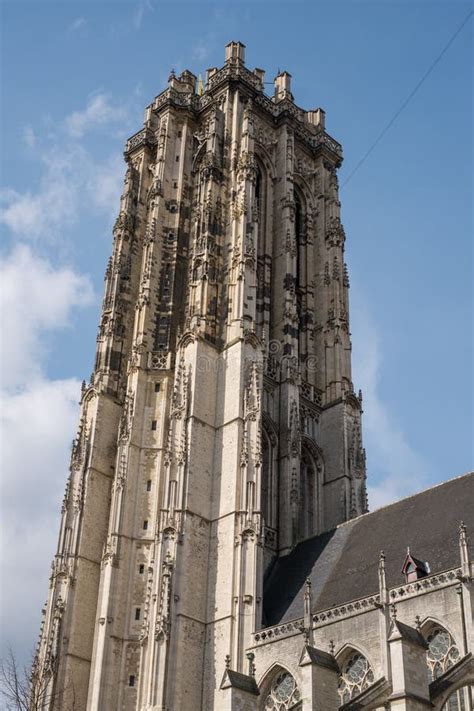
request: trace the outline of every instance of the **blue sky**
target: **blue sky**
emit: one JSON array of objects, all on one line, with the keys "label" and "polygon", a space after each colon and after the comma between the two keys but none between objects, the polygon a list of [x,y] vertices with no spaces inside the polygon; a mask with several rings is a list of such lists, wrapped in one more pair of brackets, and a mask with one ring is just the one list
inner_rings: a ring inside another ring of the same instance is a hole
[{"label": "blue sky", "polygon": [[347,182],[349,175],[467,17],[472,5],[460,1],[244,2],[17,2],[2,2],[2,177],[0,194],[2,334],[2,534],[4,628],[1,635],[24,658],[36,641],[40,609],[47,595],[48,566],[54,552],[70,444],[75,433],[80,382],[92,369],[105,265],[111,249],[111,231],[124,171],[122,152],[125,139],[141,127],[144,107],[164,88],[170,70],[190,69],[196,74],[223,63],[225,43],[235,38],[247,44],[247,66],[264,68],[270,82],[279,69],[292,73],[295,101],[304,108],[324,107],[328,131],[344,145],[345,160],[340,172],[342,215],[347,235],[355,386],[364,390],[364,428],[371,508],[460,474],[472,467],[473,400],[472,117],[472,16],[374,150]]}]

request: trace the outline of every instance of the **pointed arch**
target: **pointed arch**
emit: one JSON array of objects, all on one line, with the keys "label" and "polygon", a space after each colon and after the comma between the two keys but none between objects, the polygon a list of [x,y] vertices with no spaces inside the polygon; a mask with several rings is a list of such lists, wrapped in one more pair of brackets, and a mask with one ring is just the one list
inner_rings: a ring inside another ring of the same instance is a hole
[{"label": "pointed arch", "polygon": [[298,536],[301,540],[320,533],[323,527],[322,514],[323,510],[322,499],[323,466],[320,451],[316,444],[307,437],[302,437],[302,443],[300,465],[299,503],[298,522]]},{"label": "pointed arch", "polygon": [[264,412],[262,420],[262,460],[260,507],[265,526],[276,530],[278,523],[278,440],[276,429],[268,415]]},{"label": "pointed arch", "polygon": [[430,682],[440,677],[460,660],[461,655],[455,638],[443,623],[436,621],[432,618],[427,618],[421,627],[423,635],[428,645],[426,653],[427,668]]},{"label": "pointed arch", "polygon": [[346,643],[335,656],[340,669],[340,674],[338,688],[338,692],[340,697],[341,705],[347,703],[371,686],[374,682],[375,678],[372,664],[366,651],[357,645],[350,643]]},{"label": "pointed arch", "polygon": [[260,707],[261,711],[295,711],[300,708],[301,692],[295,676],[290,670],[283,665],[277,662],[265,673],[259,685],[260,691]]}]

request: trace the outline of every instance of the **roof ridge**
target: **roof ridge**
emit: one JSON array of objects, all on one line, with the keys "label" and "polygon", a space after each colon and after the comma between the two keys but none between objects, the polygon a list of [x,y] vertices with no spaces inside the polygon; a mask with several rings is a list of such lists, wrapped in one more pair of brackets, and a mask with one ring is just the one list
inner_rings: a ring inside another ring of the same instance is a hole
[{"label": "roof ridge", "polygon": [[457,480],[465,478],[474,475],[474,471],[465,472],[465,473],[435,484],[427,488],[400,498],[392,502],[379,507],[371,511],[361,514],[358,516],[343,522],[337,525],[334,530],[353,523],[353,522],[375,513],[396,505],[411,498],[424,494],[429,491],[443,486]]}]

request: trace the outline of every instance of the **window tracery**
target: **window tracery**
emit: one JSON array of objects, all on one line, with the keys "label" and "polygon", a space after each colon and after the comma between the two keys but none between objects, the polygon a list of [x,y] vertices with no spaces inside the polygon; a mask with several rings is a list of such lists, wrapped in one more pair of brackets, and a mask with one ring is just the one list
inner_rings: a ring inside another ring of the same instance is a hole
[{"label": "window tracery", "polygon": [[355,653],[351,655],[343,666],[338,686],[338,690],[341,701],[341,705],[348,702],[370,686],[374,681],[374,674],[367,659],[361,653]]},{"label": "window tracery", "polygon": [[262,427],[261,439],[262,443],[261,493],[261,510],[263,519],[267,528],[276,528],[277,524],[277,469],[275,459],[276,453],[275,449],[276,445],[275,437],[267,431],[265,427]]},{"label": "window tracery", "polygon": [[266,697],[263,707],[264,711],[291,711],[300,700],[300,693],[294,678],[288,671],[281,671],[275,678],[269,692]]},{"label": "window tracery", "polygon": [[442,711],[469,711],[473,708],[472,703],[474,699],[474,686],[466,686],[462,687],[453,693],[448,699],[446,703],[443,707]]},{"label": "window tracery", "polygon": [[319,515],[320,498],[321,494],[320,489],[320,480],[318,468],[313,458],[309,453],[306,448],[303,448],[300,466],[300,501],[298,519],[298,523],[299,529],[298,533],[300,540],[318,533],[320,524]]},{"label": "window tracery", "polygon": [[460,657],[459,651],[451,635],[443,627],[434,627],[428,635],[426,639],[428,644],[427,657],[427,661],[430,681],[436,679],[444,673],[458,661]]}]

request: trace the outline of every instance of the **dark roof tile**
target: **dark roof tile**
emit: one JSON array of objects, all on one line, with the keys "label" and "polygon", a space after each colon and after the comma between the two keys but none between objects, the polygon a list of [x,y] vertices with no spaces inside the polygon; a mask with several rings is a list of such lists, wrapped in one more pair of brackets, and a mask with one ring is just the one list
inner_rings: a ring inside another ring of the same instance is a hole
[{"label": "dark roof tile", "polygon": [[265,583],[264,594],[264,613],[266,624],[271,625],[303,617],[303,590],[306,577],[312,579],[313,611],[328,609],[378,592],[378,566],[380,551],[384,549],[387,584],[391,588],[406,582],[400,572],[406,556],[407,545],[428,563],[432,574],[459,566],[458,529],[462,519],[467,524],[469,534],[474,535],[474,472],[449,481],[350,521],[330,531],[302,542],[288,555],[277,560]]}]

